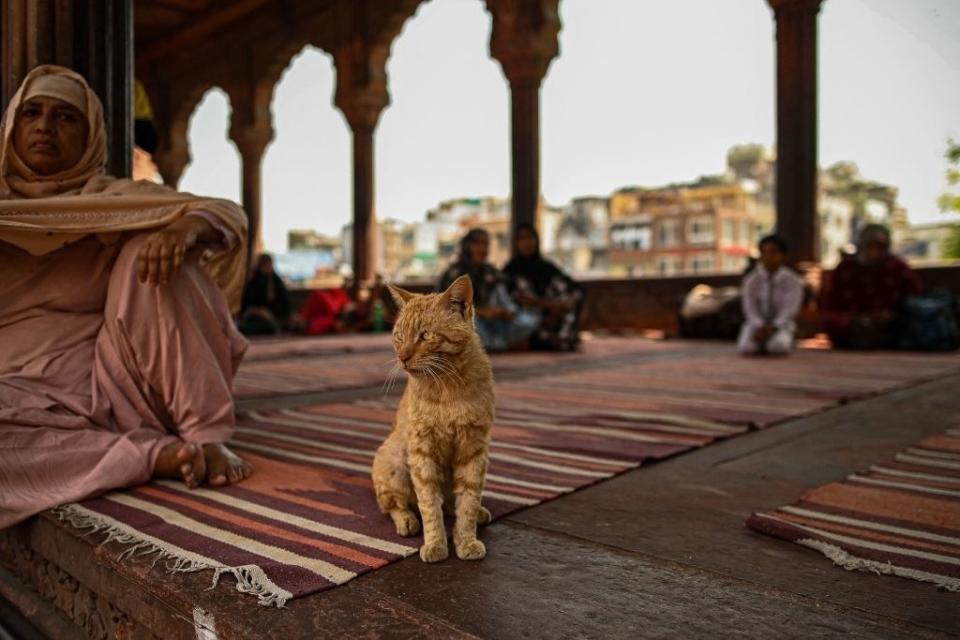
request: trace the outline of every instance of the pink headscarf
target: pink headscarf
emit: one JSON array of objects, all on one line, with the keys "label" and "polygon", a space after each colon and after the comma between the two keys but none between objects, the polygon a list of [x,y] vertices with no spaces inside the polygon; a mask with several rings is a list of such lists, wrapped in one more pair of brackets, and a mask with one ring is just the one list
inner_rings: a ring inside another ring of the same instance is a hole
[{"label": "pink headscarf", "polygon": [[[247,221],[241,208],[235,203],[220,199],[198,197],[149,182],[113,178],[105,173],[107,143],[101,102],[81,75],[63,67],[44,65],[31,71],[7,107],[0,132],[0,241],[14,245],[36,256],[50,253],[90,235],[95,235],[106,244],[116,242],[124,232],[135,232],[159,229],[190,213],[201,212],[212,216],[239,240],[229,251],[205,254],[203,262],[234,308],[238,308],[246,273],[245,252]],[[50,176],[41,176],[30,169],[16,153],[13,142],[15,120],[21,106],[28,98],[41,95],[57,98],[76,106],[85,115],[89,128],[86,150],[74,167]],[[0,263],[0,277],[5,276]]]},{"label": "pink headscarf", "polygon": [[[0,198],[33,198],[79,194],[92,179],[105,176],[106,150],[107,146],[102,104],[82,76],[66,68],[50,65],[43,65],[32,70],[12,99],[4,115],[0,145]],[[30,169],[18,155],[14,147],[13,139],[16,117],[22,105],[29,99],[38,96],[54,97],[75,106],[87,119],[88,133],[85,151],[78,163],[71,168],[51,176],[40,176]]]}]

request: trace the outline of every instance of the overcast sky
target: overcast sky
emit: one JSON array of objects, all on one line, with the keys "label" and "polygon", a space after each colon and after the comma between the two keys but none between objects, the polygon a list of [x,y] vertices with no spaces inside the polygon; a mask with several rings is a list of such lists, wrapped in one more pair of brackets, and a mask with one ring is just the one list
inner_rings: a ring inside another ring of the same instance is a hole
[{"label": "overcast sky", "polygon": [[[626,184],[656,185],[723,171],[727,148],[742,142],[774,143],[774,23],[766,0],[675,0],[666,3],[617,0],[561,0],[561,56],[553,63],[542,89],[542,188],[547,202],[559,205],[578,195],[607,194]],[[944,188],[946,137],[960,138],[960,0],[825,0],[820,17],[820,164],[852,159],[866,177],[899,186],[901,200],[915,222],[939,220],[935,198]],[[451,197],[509,194],[509,93],[499,65],[488,57],[490,19],[480,0],[432,0],[424,3],[395,42],[388,68],[392,104],[382,115],[376,137],[377,216],[416,220],[440,201]],[[332,103],[335,79],[330,56],[310,48],[293,59],[273,98],[276,135],[264,161],[264,230],[268,250],[284,251],[289,228],[313,228],[333,234],[351,217],[350,129]],[[180,188],[197,193],[239,198],[239,158],[226,136],[229,102],[222,92],[212,89],[197,108],[190,129],[193,159]]]}]

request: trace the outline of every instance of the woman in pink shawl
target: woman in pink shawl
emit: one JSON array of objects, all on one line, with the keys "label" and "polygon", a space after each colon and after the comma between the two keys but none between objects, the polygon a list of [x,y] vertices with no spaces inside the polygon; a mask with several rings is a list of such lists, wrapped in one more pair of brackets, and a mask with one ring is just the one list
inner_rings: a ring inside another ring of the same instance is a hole
[{"label": "woman in pink shawl", "polygon": [[232,324],[228,300],[237,303],[244,276],[245,217],[237,205],[223,200],[199,198],[150,183],[116,179],[105,175],[106,143],[101,103],[81,76],[61,67],[41,66],[30,73],[4,113],[0,151],[0,529],[53,506],[160,477],[182,478],[188,485],[237,483],[251,473],[250,467],[223,445],[232,435],[235,417],[230,383],[247,345]]}]

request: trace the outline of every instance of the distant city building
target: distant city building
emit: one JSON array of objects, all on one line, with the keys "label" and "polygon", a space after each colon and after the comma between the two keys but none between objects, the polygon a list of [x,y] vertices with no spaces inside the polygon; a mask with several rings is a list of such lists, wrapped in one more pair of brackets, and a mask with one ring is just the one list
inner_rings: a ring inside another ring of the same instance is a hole
[{"label": "distant city building", "polygon": [[389,280],[394,280],[403,267],[411,262],[415,255],[415,243],[416,225],[393,219],[386,219],[378,222],[378,261],[378,272]]},{"label": "distant city building", "polygon": [[541,248],[544,254],[558,263],[562,268],[576,276],[597,275],[606,275],[609,246],[610,211],[610,197],[587,196],[573,199],[568,206],[557,210],[560,216],[555,225],[555,238],[545,242],[543,238],[543,229],[541,229]]},{"label": "distant city building", "polygon": [[960,222],[954,221],[913,225],[904,230],[895,245],[896,252],[906,258],[912,263],[917,264],[942,262],[947,259],[947,245],[953,234],[957,233],[960,228]]},{"label": "distant city building", "polygon": [[[624,187],[607,196],[579,196],[563,206],[548,206],[541,200],[537,214],[542,253],[576,277],[661,276],[742,272],[760,237],[774,230],[776,157],[772,151],[757,143],[733,146],[727,154],[724,174],[702,176],[694,181],[651,188],[636,186]],[[376,239],[377,271],[392,281],[429,281],[438,277],[458,252],[460,239],[472,228],[484,228],[491,237],[489,261],[500,267],[510,259],[510,198],[479,197],[447,199],[426,213],[423,221],[410,223],[387,219],[379,223]],[[851,251],[859,232],[868,223],[890,225],[895,245],[913,260],[934,260],[949,225],[908,226],[906,211],[897,203],[898,188],[863,178],[854,163],[842,162],[820,171],[818,200],[822,263],[834,267],[844,253]],[[347,224],[338,240],[310,231],[291,231],[290,247],[331,251],[340,266],[351,264],[352,228]]]},{"label": "distant city building", "polygon": [[274,255],[275,269],[292,287],[320,288],[338,285],[342,279],[338,269],[344,260],[339,238],[322,234],[312,230],[289,230],[288,235],[288,252]]},{"label": "distant city building", "polygon": [[289,251],[302,250],[321,249],[333,252],[338,260],[342,258],[341,253],[342,243],[339,237],[322,234],[313,230],[297,230],[295,229],[288,232],[288,240],[287,245]]},{"label": "distant city building", "polygon": [[632,189],[618,198],[618,217],[610,220],[609,271],[614,276],[669,276],[690,273],[735,273],[743,270],[760,234],[772,227],[772,213],[757,204],[754,190],[737,183],[715,183],[702,183],[653,189]]}]

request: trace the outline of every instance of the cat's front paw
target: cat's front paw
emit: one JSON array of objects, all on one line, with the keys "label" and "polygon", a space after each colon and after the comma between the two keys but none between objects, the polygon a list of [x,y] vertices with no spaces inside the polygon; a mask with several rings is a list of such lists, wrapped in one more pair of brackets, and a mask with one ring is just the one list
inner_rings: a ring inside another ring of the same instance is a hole
[{"label": "cat's front paw", "polygon": [[422,561],[428,563],[433,563],[445,560],[449,554],[445,541],[442,543],[436,543],[428,544],[426,543],[420,547],[420,556]]},{"label": "cat's front paw", "polygon": [[397,534],[401,536],[407,537],[415,535],[420,531],[420,523],[416,516],[410,512],[394,515],[394,521],[396,528]]},{"label": "cat's front paw", "polygon": [[460,543],[456,543],[456,552],[458,557],[462,560],[479,560],[484,558],[486,554],[486,549],[484,544],[478,538]]},{"label": "cat's front paw", "polygon": [[478,510],[477,517],[477,525],[485,525],[491,522],[492,516],[490,512],[486,507],[480,506]]}]

